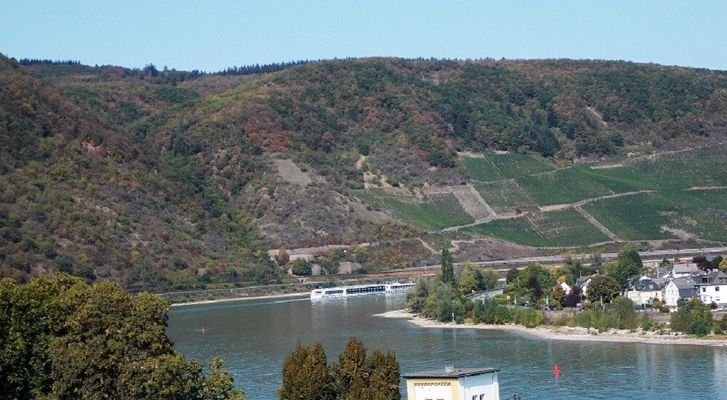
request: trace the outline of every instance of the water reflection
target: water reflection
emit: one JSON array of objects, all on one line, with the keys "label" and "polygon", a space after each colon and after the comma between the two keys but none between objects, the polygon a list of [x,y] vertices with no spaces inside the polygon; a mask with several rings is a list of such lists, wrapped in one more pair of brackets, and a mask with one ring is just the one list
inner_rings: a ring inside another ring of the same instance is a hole
[{"label": "water reflection", "polygon": [[[245,388],[250,399],[275,399],[275,391],[280,384],[280,372],[283,360],[299,340],[303,343],[322,342],[331,361],[337,357],[349,336],[357,336],[369,347],[396,351],[403,372],[443,367],[446,363],[464,367],[492,366],[502,368],[500,379],[502,399],[517,393],[524,399],[727,399],[727,349],[706,348],[690,346],[665,346],[632,344],[547,341],[496,331],[418,328],[405,321],[377,318],[371,315],[403,307],[404,296],[366,296],[357,298],[338,299],[312,303],[306,299],[285,302],[265,301],[210,305],[174,309],[170,316],[169,334],[183,353],[203,362],[215,355],[223,357],[238,383]],[[552,369],[557,362],[562,372],[558,383],[554,379]]]}]

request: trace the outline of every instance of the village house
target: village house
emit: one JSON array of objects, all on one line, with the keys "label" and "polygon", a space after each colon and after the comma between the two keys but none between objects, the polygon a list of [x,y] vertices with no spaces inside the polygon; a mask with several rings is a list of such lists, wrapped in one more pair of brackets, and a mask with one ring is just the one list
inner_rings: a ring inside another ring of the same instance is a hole
[{"label": "village house", "polygon": [[690,299],[696,296],[697,293],[696,288],[696,281],[691,277],[680,277],[682,278],[671,279],[664,288],[664,303],[667,307],[676,308],[679,300],[682,299]]},{"label": "village house", "polygon": [[578,278],[576,285],[581,289],[581,293],[584,298],[587,297],[587,292],[588,286],[591,282],[593,277],[597,276],[598,274],[597,273],[590,276]]},{"label": "village house", "polygon": [[647,276],[643,276],[638,280],[632,283],[626,293],[626,297],[632,301],[637,307],[650,306],[656,298],[661,301],[663,300],[663,293],[664,283],[663,279],[646,277]]},{"label": "village house", "polygon": [[561,291],[562,289],[565,295],[569,295],[571,293],[572,289],[567,283],[563,282],[561,282],[560,285]]},{"label": "village house", "polygon": [[699,278],[695,286],[698,293],[699,298],[703,303],[708,304],[715,303],[719,305],[727,304],[727,274],[720,271],[713,271],[713,272],[703,275]]},{"label": "village house", "polygon": [[674,264],[674,265],[670,274],[670,278],[679,278],[688,277],[700,274],[702,271],[698,269],[697,265],[694,263],[683,263],[679,264]]}]

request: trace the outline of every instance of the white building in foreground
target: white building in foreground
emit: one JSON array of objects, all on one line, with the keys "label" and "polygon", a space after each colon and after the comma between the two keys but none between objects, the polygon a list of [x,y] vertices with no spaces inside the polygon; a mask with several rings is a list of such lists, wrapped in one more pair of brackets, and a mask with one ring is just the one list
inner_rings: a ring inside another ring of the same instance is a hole
[{"label": "white building in foreground", "polygon": [[407,400],[499,400],[499,386],[497,376],[498,368],[470,368],[456,369],[452,367],[448,367],[443,370],[426,371],[405,375],[407,386]]}]

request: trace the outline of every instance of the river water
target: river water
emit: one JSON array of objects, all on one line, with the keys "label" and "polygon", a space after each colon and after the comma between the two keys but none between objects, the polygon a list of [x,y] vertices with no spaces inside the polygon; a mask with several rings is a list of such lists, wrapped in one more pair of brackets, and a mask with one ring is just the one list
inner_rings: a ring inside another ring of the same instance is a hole
[{"label": "river water", "polygon": [[[313,302],[307,299],[266,300],[177,307],[170,312],[168,333],[179,351],[203,364],[216,355],[221,356],[234,377],[236,384],[243,387],[251,400],[276,399],[276,389],[281,385],[281,364],[298,342],[305,344],[322,342],[330,362],[336,359],[348,337],[356,336],[370,349],[393,350],[397,355],[403,373],[442,368],[448,363],[460,367],[496,367],[502,369],[499,375],[501,398],[506,399],[516,393],[526,399],[727,399],[727,349],[680,345],[653,345],[556,341],[539,339],[505,332],[462,329],[419,328],[403,320],[380,318],[372,315],[404,307],[404,296],[366,296],[362,297]],[[558,383],[553,379],[552,368],[557,362],[562,372]]]}]

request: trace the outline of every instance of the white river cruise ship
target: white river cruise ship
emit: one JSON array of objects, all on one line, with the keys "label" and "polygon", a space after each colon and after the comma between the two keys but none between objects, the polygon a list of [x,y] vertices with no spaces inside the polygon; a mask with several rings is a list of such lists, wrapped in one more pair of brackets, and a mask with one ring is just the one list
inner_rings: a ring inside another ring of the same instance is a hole
[{"label": "white river cruise ship", "polygon": [[323,288],[318,288],[311,291],[310,298],[315,299],[344,297],[379,294],[389,294],[404,293],[416,285],[415,283],[409,282],[404,282],[400,283],[373,284],[349,286]]}]

